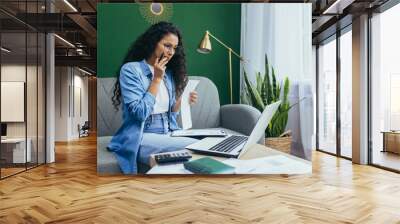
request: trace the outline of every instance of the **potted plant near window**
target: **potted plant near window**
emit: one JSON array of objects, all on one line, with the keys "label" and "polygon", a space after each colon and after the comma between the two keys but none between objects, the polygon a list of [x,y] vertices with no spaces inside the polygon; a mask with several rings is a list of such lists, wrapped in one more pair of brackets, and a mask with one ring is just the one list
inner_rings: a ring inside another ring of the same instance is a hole
[{"label": "potted plant near window", "polygon": [[275,69],[269,65],[267,55],[265,55],[265,74],[263,75],[258,71],[256,75],[256,83],[254,86],[249,80],[246,72],[244,70],[244,76],[245,84],[244,91],[241,97],[242,102],[253,106],[262,112],[264,110],[265,106],[278,101],[281,100],[281,104],[271,120],[265,132],[266,137],[265,142],[266,146],[291,154],[290,153],[292,139],[290,130],[285,131],[288,120],[288,114],[290,109],[298,103],[290,105],[288,98],[290,83],[287,77],[283,80],[283,91],[281,88],[282,85],[276,80]]}]

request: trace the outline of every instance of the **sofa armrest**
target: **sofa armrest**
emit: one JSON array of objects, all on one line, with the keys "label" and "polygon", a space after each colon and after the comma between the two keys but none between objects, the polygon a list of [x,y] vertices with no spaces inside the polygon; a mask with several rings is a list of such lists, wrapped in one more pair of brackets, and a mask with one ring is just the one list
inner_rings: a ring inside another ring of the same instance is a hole
[{"label": "sofa armrest", "polygon": [[[229,105],[225,105],[220,108],[221,124],[222,127],[241,133],[248,136],[250,135],[258,120],[261,115],[260,111],[253,107],[248,105],[242,104],[231,104]],[[265,136],[263,136],[259,141],[260,144],[264,144],[264,140]]]}]

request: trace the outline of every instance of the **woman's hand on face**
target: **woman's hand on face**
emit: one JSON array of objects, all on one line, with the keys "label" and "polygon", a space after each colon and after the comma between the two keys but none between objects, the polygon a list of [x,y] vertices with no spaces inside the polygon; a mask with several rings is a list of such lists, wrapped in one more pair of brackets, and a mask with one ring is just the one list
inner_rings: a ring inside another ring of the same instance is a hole
[{"label": "woman's hand on face", "polygon": [[192,91],[191,93],[190,91],[189,100],[189,104],[192,105],[196,104],[198,99],[198,95],[196,91]]},{"label": "woman's hand on face", "polygon": [[168,64],[168,58],[166,57],[162,57],[164,58],[157,58],[155,64],[153,65],[154,69],[154,78],[160,80],[162,80],[165,72],[166,66],[167,62]]}]

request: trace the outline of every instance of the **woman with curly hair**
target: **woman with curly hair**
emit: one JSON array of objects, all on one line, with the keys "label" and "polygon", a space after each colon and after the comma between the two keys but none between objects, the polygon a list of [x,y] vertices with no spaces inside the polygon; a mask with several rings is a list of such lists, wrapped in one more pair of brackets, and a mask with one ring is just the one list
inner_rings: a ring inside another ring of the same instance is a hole
[{"label": "woman with curly hair", "polygon": [[[114,87],[113,104],[116,109],[122,104],[123,114],[123,123],[108,145],[108,149],[115,153],[121,169],[125,174],[137,174],[139,164],[149,165],[150,155],[156,153],[180,150],[196,141],[196,139],[183,137],[171,137],[169,132],[179,129],[176,119],[181,105],[181,96],[188,81],[186,72],[185,57],[181,33],[172,23],[164,22],[159,22],[146,30],[132,45],[126,56],[117,76],[117,80]],[[190,92],[190,104],[197,103],[197,92]]]}]

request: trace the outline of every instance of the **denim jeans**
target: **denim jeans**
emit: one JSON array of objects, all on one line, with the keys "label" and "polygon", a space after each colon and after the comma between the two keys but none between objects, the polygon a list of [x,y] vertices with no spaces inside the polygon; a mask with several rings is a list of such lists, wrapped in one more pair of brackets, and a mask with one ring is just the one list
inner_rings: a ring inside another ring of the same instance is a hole
[{"label": "denim jeans", "polygon": [[187,146],[199,140],[193,138],[185,137],[170,137],[171,132],[169,130],[168,114],[166,113],[162,114],[154,114],[149,116],[146,120],[144,125],[144,129],[143,138],[139,148],[138,162],[149,165],[150,159],[150,155],[157,153],[175,151],[184,149]]}]

